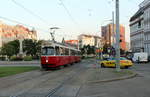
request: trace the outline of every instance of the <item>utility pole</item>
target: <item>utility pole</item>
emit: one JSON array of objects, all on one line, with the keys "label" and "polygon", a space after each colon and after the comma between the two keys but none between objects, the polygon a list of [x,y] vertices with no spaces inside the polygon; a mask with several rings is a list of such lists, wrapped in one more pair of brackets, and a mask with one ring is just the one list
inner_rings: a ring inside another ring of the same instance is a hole
[{"label": "utility pole", "polygon": [[119,71],[117,72],[121,71],[120,66],[120,30],[119,17],[119,0],[116,0],[116,71]]},{"label": "utility pole", "polygon": [[115,31],[114,26],[114,11],[112,11],[112,29],[113,39],[112,38],[113,45],[114,49],[115,47],[115,33],[114,29]]}]

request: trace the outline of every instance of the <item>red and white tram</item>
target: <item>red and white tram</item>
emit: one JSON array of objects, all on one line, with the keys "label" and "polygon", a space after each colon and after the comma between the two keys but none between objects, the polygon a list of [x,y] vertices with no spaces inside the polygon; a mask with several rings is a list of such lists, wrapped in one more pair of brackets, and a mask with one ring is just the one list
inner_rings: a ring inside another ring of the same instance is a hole
[{"label": "red and white tram", "polygon": [[58,67],[63,66],[68,64],[72,64],[78,62],[82,61],[81,60],[80,51],[77,49],[73,47],[66,45],[64,45],[60,43],[50,42],[46,42],[48,43],[44,43],[42,46],[41,64],[42,68],[43,68],[47,69],[45,68]]}]

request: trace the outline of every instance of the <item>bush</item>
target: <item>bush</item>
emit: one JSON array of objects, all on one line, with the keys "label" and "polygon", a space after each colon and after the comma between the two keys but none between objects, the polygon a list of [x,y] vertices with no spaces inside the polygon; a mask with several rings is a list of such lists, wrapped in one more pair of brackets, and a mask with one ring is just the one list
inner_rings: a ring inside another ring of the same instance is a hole
[{"label": "bush", "polygon": [[32,61],[32,56],[26,56],[22,59],[25,61]]},{"label": "bush", "polygon": [[24,59],[22,57],[18,56],[11,56],[10,59],[10,61],[22,61]]},{"label": "bush", "polygon": [[6,59],[6,57],[4,56],[0,56],[0,61],[5,61]]},{"label": "bush", "polygon": [[34,60],[39,60],[40,58],[40,56],[36,56],[38,55],[34,56],[31,58]]}]

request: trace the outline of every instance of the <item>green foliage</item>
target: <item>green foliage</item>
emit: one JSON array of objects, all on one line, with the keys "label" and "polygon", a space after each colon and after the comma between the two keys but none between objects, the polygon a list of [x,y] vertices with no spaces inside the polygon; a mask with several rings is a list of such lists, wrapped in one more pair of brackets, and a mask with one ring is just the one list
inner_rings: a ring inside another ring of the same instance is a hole
[{"label": "green foliage", "polygon": [[5,43],[1,49],[1,55],[5,55],[9,56],[9,57],[13,55],[17,55],[19,51],[19,41],[17,40],[9,42],[6,44]]},{"label": "green foliage", "polygon": [[24,59],[22,57],[18,56],[11,56],[10,59],[10,61],[22,61]]},{"label": "green foliage", "polygon": [[79,49],[81,50],[81,55],[85,54],[89,54],[87,55],[91,54],[95,54],[95,46],[85,45],[84,44],[83,48]]},{"label": "green foliage", "polygon": [[8,66],[6,67],[0,67],[0,77],[3,77],[13,75],[20,73],[26,72],[39,69],[39,67],[31,66],[15,66],[17,67],[13,66],[13,67]]},{"label": "green foliage", "polygon": [[0,56],[0,61],[5,61],[6,59],[6,57],[4,56]]},{"label": "green foliage", "polygon": [[25,61],[32,61],[32,56],[26,56],[22,59]]},{"label": "green foliage", "polygon": [[120,49],[120,53],[121,55],[125,55],[126,52],[124,51],[126,50]]},{"label": "green foliage", "polygon": [[9,44],[5,44],[2,48],[1,53],[2,55],[6,55],[10,56],[14,55],[16,51],[15,52],[15,47],[14,46]]},{"label": "green foliage", "polygon": [[[41,52],[41,45],[43,41],[40,40],[40,41],[29,39],[25,39],[23,42],[23,52],[28,55],[34,56],[34,57],[38,58]],[[8,57],[12,60],[21,60],[21,58],[20,57],[16,57],[13,55],[17,55],[19,52],[19,47],[20,49],[19,45],[20,46],[19,40],[15,40],[10,42],[9,41],[6,45],[5,43],[1,49],[0,47],[0,55],[5,55],[10,56]],[[14,57],[11,57],[12,56]]]},{"label": "green foliage", "polygon": [[109,44],[105,44],[103,47],[103,52],[104,54],[108,54],[108,48],[112,48],[111,47]]},{"label": "green foliage", "polygon": [[42,41],[38,41],[29,39],[27,39],[23,41],[23,51],[28,55],[30,55],[35,56],[40,54],[41,52],[41,47]]}]

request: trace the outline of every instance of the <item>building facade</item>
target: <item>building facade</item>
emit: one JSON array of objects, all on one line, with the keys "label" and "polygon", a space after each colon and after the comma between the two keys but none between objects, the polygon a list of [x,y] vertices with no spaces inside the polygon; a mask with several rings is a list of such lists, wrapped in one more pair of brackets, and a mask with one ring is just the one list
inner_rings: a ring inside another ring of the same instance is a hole
[{"label": "building facade", "polygon": [[9,42],[10,41],[16,40],[19,39],[32,39],[37,40],[37,32],[34,30],[30,30],[27,28],[21,25],[12,26],[10,25],[5,24],[1,22],[0,23],[0,47],[2,47],[2,45]]},{"label": "building facade", "polygon": [[131,48],[132,52],[139,52],[143,50],[144,50],[144,27],[143,29],[144,25],[143,10],[143,8],[141,8],[131,17],[130,22],[130,35],[131,39],[130,37],[131,41]]},{"label": "building facade", "polygon": [[[116,25],[114,25],[111,23],[109,24],[105,25],[107,26],[102,26],[101,28],[102,36],[104,39],[104,44],[107,44],[111,46],[115,46],[115,35]],[[125,35],[125,27],[122,25],[120,25],[120,38],[121,40],[120,45],[121,49],[126,50],[126,46]]]},{"label": "building facade", "polygon": [[130,43],[128,42],[126,42],[126,50],[129,51],[130,51]]},{"label": "building facade", "polygon": [[150,1],[148,0],[144,0],[146,1],[141,3],[141,8],[143,5],[144,9],[144,15],[143,13],[144,21],[144,44],[145,52],[149,52],[148,53],[150,56]]},{"label": "building facade", "polygon": [[133,52],[144,52],[142,51],[147,52],[150,56],[150,1],[148,0],[144,0],[139,6],[139,10],[131,17],[130,22],[130,27],[131,35],[130,33],[131,39],[131,48]]},{"label": "building facade", "polygon": [[101,42],[103,41],[101,37],[92,35],[91,35],[82,34],[78,36],[79,43],[80,47],[83,47],[84,45],[88,45],[97,47],[98,48],[102,47],[103,43]]},{"label": "building facade", "polygon": [[78,45],[79,41],[77,40],[65,40],[65,43],[68,43],[74,45]]}]

